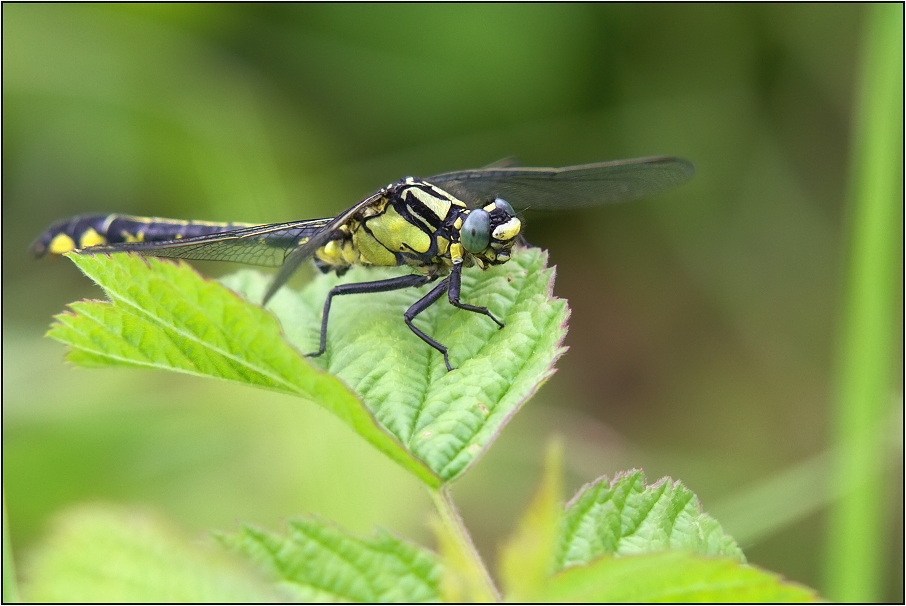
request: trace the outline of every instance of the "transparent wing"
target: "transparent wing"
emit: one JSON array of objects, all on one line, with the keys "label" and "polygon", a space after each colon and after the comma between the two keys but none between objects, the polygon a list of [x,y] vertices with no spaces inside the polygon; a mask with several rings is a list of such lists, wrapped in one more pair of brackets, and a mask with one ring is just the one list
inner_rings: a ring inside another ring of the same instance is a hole
[{"label": "transparent wing", "polygon": [[657,194],[688,181],[694,174],[694,166],[684,159],[667,157],[649,157],[558,168],[512,167],[493,167],[444,173],[425,179],[471,206],[481,205],[497,196],[505,199],[517,210],[532,209],[553,210],[629,201]]},{"label": "transparent wing", "polygon": [[267,303],[272,296],[285,284],[300,265],[309,258],[313,256],[316,251],[330,240],[335,230],[345,224],[361,209],[377,202],[383,194],[383,189],[361,201],[331,220],[321,229],[316,233],[311,235],[308,240],[294,250],[285,258],[281,268],[276,274],[263,299],[263,304]]},{"label": "transparent wing", "polygon": [[260,266],[275,267],[283,265],[288,256],[302,244],[306,243],[323,231],[334,219],[326,218],[248,227],[202,236],[153,242],[126,243],[86,248],[83,252],[91,254],[119,252],[132,252],[149,256],[201,260],[227,261]]}]

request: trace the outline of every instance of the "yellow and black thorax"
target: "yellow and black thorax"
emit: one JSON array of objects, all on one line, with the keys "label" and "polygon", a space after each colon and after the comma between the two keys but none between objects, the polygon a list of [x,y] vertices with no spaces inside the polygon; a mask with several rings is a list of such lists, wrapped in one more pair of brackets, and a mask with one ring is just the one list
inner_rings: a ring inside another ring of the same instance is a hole
[{"label": "yellow and black thorax", "polygon": [[477,265],[482,268],[508,261],[511,250],[521,230],[521,223],[511,206],[498,198],[480,208],[470,209],[460,200],[430,183],[410,177],[383,189],[378,200],[361,208],[343,225],[336,229],[330,240],[314,253],[315,261],[321,270],[342,272],[352,265],[395,266],[410,266],[425,274],[444,275],[456,262],[467,266]]}]

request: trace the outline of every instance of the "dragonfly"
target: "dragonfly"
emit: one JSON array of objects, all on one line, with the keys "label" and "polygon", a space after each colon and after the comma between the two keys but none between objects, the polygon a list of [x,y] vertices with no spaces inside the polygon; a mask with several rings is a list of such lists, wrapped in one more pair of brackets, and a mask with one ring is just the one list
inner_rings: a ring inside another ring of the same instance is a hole
[{"label": "dragonfly", "polygon": [[556,168],[510,166],[500,163],[483,168],[448,172],[425,178],[408,177],[384,187],[334,217],[262,225],[179,220],[121,214],[83,214],[53,223],[30,247],[36,257],[76,251],[89,254],[127,252],[151,256],[195,260],[216,260],[279,268],[261,302],[264,306],[304,262],[311,258],[319,270],[343,275],[351,266],[407,266],[412,273],[381,280],[343,284],[331,288],[324,303],[318,350],[308,356],[320,356],[326,352],[328,317],[335,296],[384,292],[437,283],[403,313],[405,323],[416,336],[442,354],[447,371],[452,371],[447,347],[416,327],[414,319],[445,295],[452,306],[488,317],[503,329],[504,323],[483,306],[469,304],[461,300],[462,269],[476,267],[483,270],[510,260],[515,243],[524,241],[523,224],[516,210],[561,210],[630,201],[658,194],[687,181],[695,174],[691,162],[675,157],[647,157]]}]

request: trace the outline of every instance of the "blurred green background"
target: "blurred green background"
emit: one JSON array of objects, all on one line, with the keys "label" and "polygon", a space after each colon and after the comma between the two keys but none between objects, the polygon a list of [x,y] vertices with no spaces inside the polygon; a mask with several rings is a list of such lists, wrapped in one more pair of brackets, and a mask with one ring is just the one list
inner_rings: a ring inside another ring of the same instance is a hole
[{"label": "blurred green background", "polygon": [[[69,262],[30,260],[26,246],[54,219],[91,211],[267,223],[335,214],[391,180],[481,166],[510,155],[527,165],[557,166],[645,155],[678,155],[694,161],[698,176],[688,185],[650,201],[528,218],[527,238],[548,250],[557,269],[556,295],[567,298],[573,311],[560,371],[509,425],[491,451],[453,489],[481,551],[491,561],[537,479],[544,442],[554,432],[566,438],[567,495],[600,475],[642,466],[651,482],[666,474],[683,481],[740,542],[750,561],[821,590],[826,513],[821,458],[828,448],[836,324],[839,317],[846,248],[845,196],[863,5],[3,5],[3,481],[15,553],[25,563],[55,515],[76,503],[106,501],[157,509],[195,534],[252,521],[275,529],[292,514],[315,512],[362,533],[379,524],[432,545],[426,522],[432,504],[418,484],[336,420],[307,402],[230,385],[153,372],[75,370],[63,363],[63,348],[41,337],[53,315],[76,299],[101,295]],[[902,466],[895,461],[887,472],[884,600],[903,601]],[[792,470],[792,492],[754,501],[746,496]],[[902,339],[896,347],[896,393],[902,402]],[[790,515],[784,514],[803,494],[820,495]],[[205,264],[202,271],[219,276],[226,268]]]}]

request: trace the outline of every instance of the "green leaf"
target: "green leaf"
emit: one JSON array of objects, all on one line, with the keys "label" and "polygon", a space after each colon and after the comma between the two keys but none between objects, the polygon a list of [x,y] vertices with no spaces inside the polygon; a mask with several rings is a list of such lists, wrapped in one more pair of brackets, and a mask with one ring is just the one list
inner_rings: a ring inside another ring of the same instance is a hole
[{"label": "green leaf", "polygon": [[439,600],[441,569],[435,555],[384,530],[377,530],[373,537],[358,537],[317,518],[310,517],[289,520],[289,535],[283,536],[247,525],[237,535],[220,535],[226,545],[247,557],[268,573],[294,600],[312,602],[344,601],[363,602],[426,602]]},{"label": "green leaf", "polygon": [[58,520],[49,538],[26,565],[25,578],[29,581],[21,588],[27,601],[55,603],[66,602],[96,603],[101,602],[272,602],[282,597],[264,582],[228,558],[221,550],[191,542],[169,527],[167,523],[152,516],[138,512],[96,506],[81,508],[67,513]]},{"label": "green leaf", "polygon": [[782,602],[812,602],[820,600],[813,590],[785,581],[778,576],[730,558],[707,558],[684,552],[675,551],[622,557],[604,556],[588,565],[571,567],[554,576],[546,592],[538,601],[557,602],[699,602],[708,603],[753,602],[771,603]]},{"label": "green leaf", "polygon": [[[446,482],[455,479],[488,447],[507,421],[553,372],[553,362],[566,350],[559,346],[566,332],[567,302],[552,297],[553,270],[546,268],[546,254],[535,248],[517,250],[510,262],[484,271],[469,267],[463,272],[462,301],[485,306],[507,325],[502,330],[486,316],[457,309],[442,300],[418,316],[414,323],[448,348],[454,371],[446,371],[440,354],[415,336],[403,322],[403,312],[432,286],[385,293],[338,297],[332,302],[326,354],[314,362],[340,378],[359,395],[381,424]],[[376,280],[406,273],[398,268],[352,268],[341,280],[332,275],[320,275],[298,295],[282,291],[269,307],[281,318],[288,339],[304,352],[317,350],[322,308],[329,289],[337,284]],[[260,301],[269,281],[259,273],[243,272],[225,282],[253,301]]]},{"label": "green leaf", "polygon": [[697,497],[680,483],[664,478],[646,487],[643,471],[633,470],[618,475],[611,483],[603,477],[584,487],[566,507],[558,552],[555,560],[557,569],[580,564],[587,564],[603,555],[629,555],[671,550],[683,550],[706,556],[723,556],[744,562],[745,558],[735,541],[723,531],[718,522],[703,512]]},{"label": "green leaf", "polygon": [[372,414],[348,388],[335,378],[312,367],[283,336],[280,326],[272,314],[243,300],[218,283],[202,278],[186,264],[128,255],[69,255],[78,267],[106,290],[111,302],[87,301],[70,304],[72,311],[59,314],[47,335],[70,345],[69,361],[84,366],[123,366],[162,369],[241,382],[304,397],[330,410],[373,445],[430,485],[440,485],[438,477],[382,428]]},{"label": "green leaf", "polygon": [[[417,338],[404,324],[402,314],[427,288],[336,298],[331,311],[327,353],[313,362],[341,379],[365,402],[363,407],[342,384],[314,368],[298,353],[317,350],[321,311],[327,292],[338,283],[378,280],[405,271],[398,268],[353,268],[342,280],[333,275],[320,275],[299,294],[283,289],[268,306],[282,321],[283,333],[270,314],[229,294],[181,264],[137,259],[127,255],[71,256],[80,268],[106,290],[113,303],[87,302],[73,304],[74,314],[61,314],[49,335],[73,346],[70,361],[85,365],[124,365],[163,368],[245,382],[306,397],[330,409],[373,444],[434,488],[457,477],[485,450],[520,406],[553,372],[553,362],[565,351],[561,346],[568,310],[565,302],[551,297],[553,270],[545,267],[546,255],[537,249],[519,250],[509,263],[483,271],[473,268],[464,271],[462,297],[467,303],[486,306],[507,325],[501,330],[486,316],[453,308],[442,300],[417,317],[416,324],[448,347],[455,370],[447,373],[439,353]],[[248,269],[223,281],[253,303],[261,300],[270,278]]]},{"label": "green leaf", "polygon": [[604,477],[582,489],[566,507],[559,524],[559,543],[550,538],[558,528],[555,509],[557,480],[553,465],[559,462],[555,450],[548,455],[546,476],[513,540],[503,549],[502,577],[507,587],[507,600],[530,602],[761,602],[816,601],[819,597],[811,590],[745,564],[743,555],[732,538],[724,533],[717,522],[702,512],[697,497],[682,485],[667,478],[646,487],[643,473],[637,470],[620,474],[610,483]]},{"label": "green leaf", "polygon": [[531,601],[541,594],[553,570],[553,557],[557,543],[561,518],[562,464],[563,448],[560,440],[552,440],[548,445],[542,479],[514,534],[502,547],[500,557],[500,574],[507,600],[511,602]]}]

